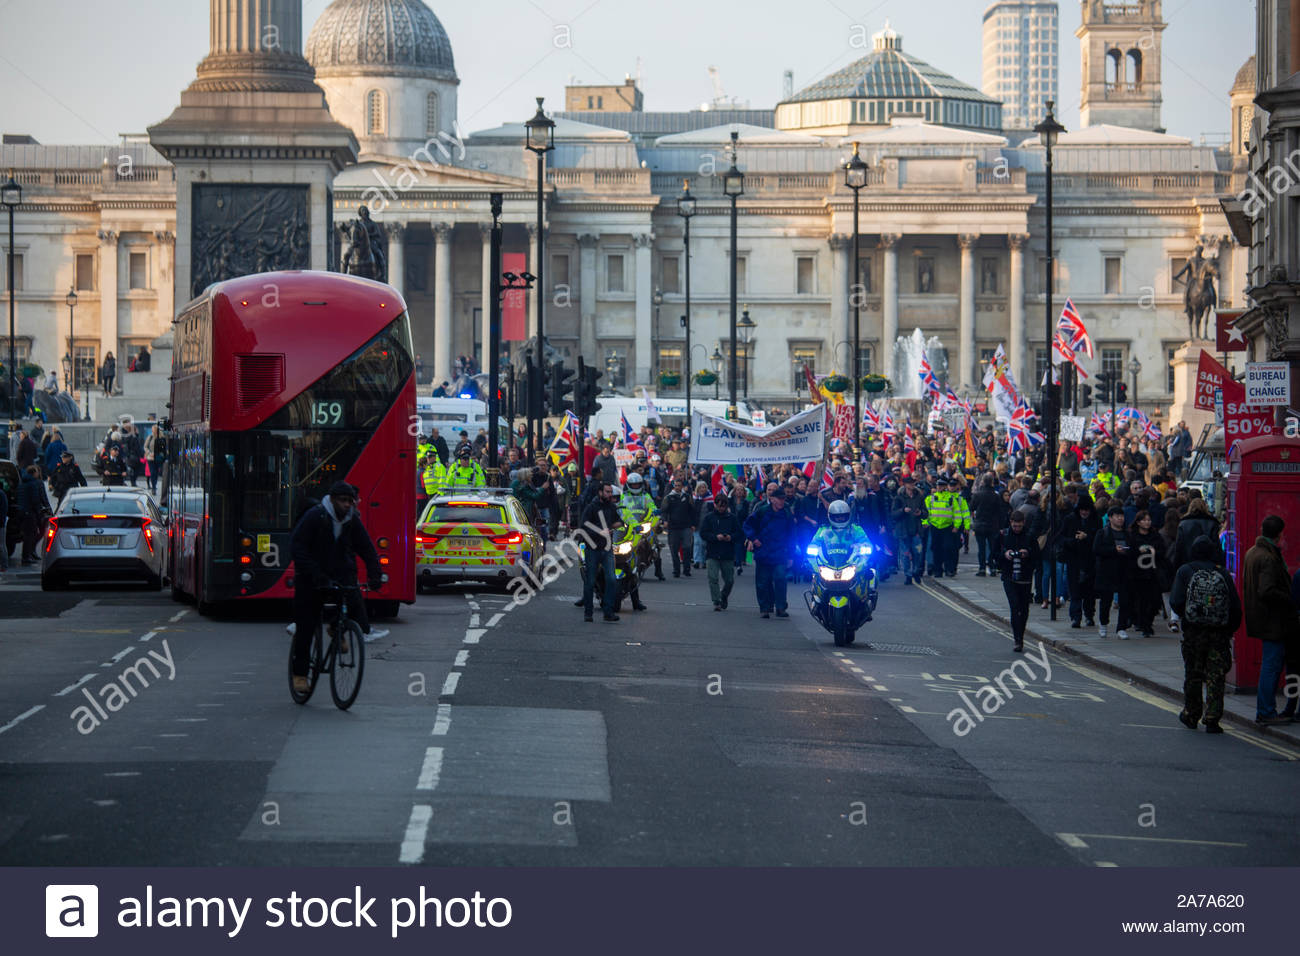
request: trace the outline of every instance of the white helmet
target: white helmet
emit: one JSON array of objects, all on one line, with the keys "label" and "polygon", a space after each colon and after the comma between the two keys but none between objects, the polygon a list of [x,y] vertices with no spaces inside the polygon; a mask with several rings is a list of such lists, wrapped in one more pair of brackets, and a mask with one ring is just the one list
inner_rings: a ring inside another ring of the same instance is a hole
[{"label": "white helmet", "polygon": [[627,489],[630,494],[640,494],[644,489],[644,480],[642,475],[637,472],[633,472],[628,475],[626,482]]},{"label": "white helmet", "polygon": [[840,500],[834,502],[830,505],[828,513],[830,526],[836,530],[843,530],[847,528],[850,522],[851,516],[850,508],[847,502]]}]

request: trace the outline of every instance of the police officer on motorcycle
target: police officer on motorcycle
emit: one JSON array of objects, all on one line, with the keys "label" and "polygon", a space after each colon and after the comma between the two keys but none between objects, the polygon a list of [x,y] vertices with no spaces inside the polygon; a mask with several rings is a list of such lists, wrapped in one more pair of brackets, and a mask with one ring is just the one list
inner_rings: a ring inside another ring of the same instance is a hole
[{"label": "police officer on motorcycle", "polygon": [[[659,511],[647,489],[645,478],[638,472],[633,471],[628,474],[625,490],[619,502],[619,507],[630,516],[629,524],[634,526],[646,522],[654,522],[659,516]],[[652,550],[657,580],[664,580],[661,555],[656,541],[651,540],[650,545]],[[639,599],[634,595],[634,605],[639,603]]]}]

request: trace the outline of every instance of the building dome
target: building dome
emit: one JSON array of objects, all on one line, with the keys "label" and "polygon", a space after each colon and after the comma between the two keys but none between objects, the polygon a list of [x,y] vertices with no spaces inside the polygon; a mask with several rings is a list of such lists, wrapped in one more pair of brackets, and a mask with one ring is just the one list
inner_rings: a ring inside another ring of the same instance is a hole
[{"label": "building dome", "polygon": [[311,31],[306,44],[305,55],[319,77],[379,75],[388,76],[414,76],[455,80],[454,60],[450,41],[438,17],[420,0],[334,0],[319,17]]},{"label": "building dome", "polygon": [[1252,54],[1242,66],[1236,75],[1234,82],[1230,91],[1230,95],[1241,93],[1249,93],[1253,96],[1256,91],[1256,57]]},{"label": "building dome", "polygon": [[871,126],[889,127],[894,116],[922,116],[926,122],[1000,135],[1002,124],[1002,103],[904,51],[901,35],[887,23],[884,29],[873,35],[872,53],[825,77],[782,101],[777,107],[776,125],[779,129],[801,130],[819,135],[847,135],[849,128]]}]

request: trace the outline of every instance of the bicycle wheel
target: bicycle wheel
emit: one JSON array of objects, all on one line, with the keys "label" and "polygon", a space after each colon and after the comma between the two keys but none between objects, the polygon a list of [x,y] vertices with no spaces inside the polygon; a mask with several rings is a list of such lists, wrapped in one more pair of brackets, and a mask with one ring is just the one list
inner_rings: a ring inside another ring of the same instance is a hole
[{"label": "bicycle wheel", "polygon": [[[347,710],[358,696],[364,669],[364,640],[360,625],[350,620],[344,625],[341,636],[334,641],[332,666],[330,670],[330,689],[335,704],[339,709]],[[346,650],[341,646],[346,642]]]},{"label": "bicycle wheel", "polygon": [[290,643],[289,662],[288,672],[291,696],[295,703],[302,705],[306,703],[312,695],[320,675],[321,645],[321,635],[319,627],[312,641],[309,658],[307,679],[309,683],[306,691],[300,692],[294,689],[292,638]]}]

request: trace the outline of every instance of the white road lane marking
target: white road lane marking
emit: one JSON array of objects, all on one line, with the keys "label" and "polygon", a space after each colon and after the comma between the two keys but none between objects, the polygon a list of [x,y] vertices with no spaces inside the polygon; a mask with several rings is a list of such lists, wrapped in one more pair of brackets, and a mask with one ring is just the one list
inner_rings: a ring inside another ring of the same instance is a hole
[{"label": "white road lane marking", "polygon": [[1079,839],[1076,835],[1068,833],[1058,833],[1057,836],[1068,846],[1075,848],[1087,848],[1087,844],[1083,840]]},{"label": "white road lane marking", "polygon": [[430,820],[432,816],[432,807],[428,805],[417,805],[413,806],[401,847],[399,859],[401,863],[417,864],[422,862],[424,854],[424,846]]},{"label": "white road lane marking", "polygon": [[438,747],[427,747],[416,790],[433,790],[437,788],[440,779],[443,757],[443,747]]},{"label": "white road lane marking", "polygon": [[433,735],[446,735],[449,731],[451,719],[451,704],[447,703],[439,703],[437,707],[435,722],[432,732]]},{"label": "white road lane marking", "polygon": [[40,704],[32,707],[11,721],[0,728],[0,733],[3,733],[18,725],[19,723],[43,709],[46,705]]},{"label": "white road lane marking", "polygon": [[161,733],[155,736],[162,738],[185,738],[190,735],[186,733]]},{"label": "white road lane marking", "polygon": [[453,672],[447,675],[442,688],[440,696],[453,696],[456,690],[461,674],[458,672]]},{"label": "white road lane marking", "polygon": [[1085,848],[1089,845],[1082,838],[1093,840],[1116,840],[1134,842],[1154,842],[1186,845],[1246,848],[1249,844],[1236,842],[1229,842],[1189,839],[1161,838],[1125,835],[1057,833],[1057,835],[1070,846],[1081,848]]},{"label": "white road lane marking", "polygon": [[176,722],[190,723],[205,722],[209,719],[200,717],[189,717],[185,718],[177,718]]},{"label": "white road lane marking", "polygon": [[469,628],[480,628],[480,618],[479,614],[475,613],[470,616],[469,623]]},{"label": "white road lane marking", "polygon": [[467,629],[464,640],[464,644],[478,644],[486,629]]},{"label": "white road lane marking", "polygon": [[141,637],[139,639],[140,642],[146,642],[150,641],[153,637],[157,636],[157,630],[151,630]]},{"label": "white road lane marking", "polygon": [[132,647],[128,647],[123,649],[113,656],[110,661],[100,665],[102,667],[107,668],[111,666],[133,651]]},{"label": "white road lane marking", "polygon": [[491,618],[488,619],[486,627],[490,628],[494,627],[504,618],[504,612],[494,614]]},{"label": "white road lane marking", "polygon": [[457,654],[453,666],[456,667],[464,667],[467,663],[469,653],[468,649],[461,649]]},{"label": "white road lane marking", "polygon": [[76,682],[55,693],[53,696],[58,697],[66,696],[89,681],[94,678],[95,674],[91,673],[85,675]]},{"label": "white road lane marking", "polygon": [[183,609],[169,619],[170,622],[174,623],[179,621],[190,612],[188,609]]},{"label": "white road lane marking", "polygon": [[135,777],[141,776],[141,773],[136,771],[122,771],[120,772],[107,772],[102,775],[116,778]]},{"label": "white road lane marking", "polygon": [[1094,866],[1105,868],[1117,868],[1117,864],[1112,862],[1100,861],[1096,861]]}]

